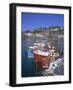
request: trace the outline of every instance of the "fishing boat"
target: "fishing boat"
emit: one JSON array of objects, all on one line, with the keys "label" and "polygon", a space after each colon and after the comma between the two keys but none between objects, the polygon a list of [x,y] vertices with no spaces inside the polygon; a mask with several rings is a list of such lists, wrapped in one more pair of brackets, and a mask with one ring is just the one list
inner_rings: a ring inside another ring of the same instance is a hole
[{"label": "fishing boat", "polygon": [[31,47],[28,48],[33,49],[33,57],[36,63],[41,63],[42,67],[42,68],[46,69],[44,68],[49,68],[50,62],[55,60],[55,58],[59,56],[59,54],[54,52],[56,51],[55,47],[54,47],[50,45],[48,47],[46,46],[42,43],[34,43],[34,45],[35,46]]},{"label": "fishing boat", "polygon": [[46,52],[45,51],[37,50],[33,52],[34,54],[34,58],[35,62],[41,62],[42,66],[42,68],[48,68],[49,66],[51,61],[54,61],[56,56],[54,52],[56,50],[50,50]]}]

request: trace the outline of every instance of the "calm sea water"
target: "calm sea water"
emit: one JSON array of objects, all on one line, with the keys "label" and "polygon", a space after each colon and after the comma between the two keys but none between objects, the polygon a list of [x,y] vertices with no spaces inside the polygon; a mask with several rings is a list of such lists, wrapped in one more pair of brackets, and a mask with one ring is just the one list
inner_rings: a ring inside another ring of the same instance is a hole
[{"label": "calm sea water", "polygon": [[[28,47],[33,45],[34,40],[29,39],[25,40],[27,39],[23,39],[22,42],[22,54],[21,52],[22,58],[22,70],[21,74],[22,72],[22,77],[26,77],[39,76],[40,75],[39,71],[36,71],[37,67],[36,68],[36,62],[35,64],[34,58],[28,58],[28,54],[27,50],[28,52]],[[39,65],[38,67],[39,68]],[[40,70],[41,69],[39,69],[39,70]]]}]

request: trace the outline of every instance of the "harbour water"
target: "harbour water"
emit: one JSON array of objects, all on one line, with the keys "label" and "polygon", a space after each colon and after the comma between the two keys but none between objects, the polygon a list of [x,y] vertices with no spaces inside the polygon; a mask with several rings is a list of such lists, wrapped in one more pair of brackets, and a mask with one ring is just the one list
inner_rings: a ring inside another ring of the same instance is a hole
[{"label": "harbour water", "polygon": [[[22,57],[22,66],[21,64],[22,68],[22,77],[27,77],[38,76],[42,74],[39,74],[39,71],[36,71],[36,65],[36,64],[33,57],[28,57],[28,49],[29,51],[28,47],[33,45],[33,41],[35,40],[26,39],[23,39],[22,42],[22,55],[21,53]],[[40,67],[38,65],[37,68],[39,68],[40,71]],[[30,52],[29,56],[31,54]],[[33,53],[32,52],[32,54],[33,54]]]}]

